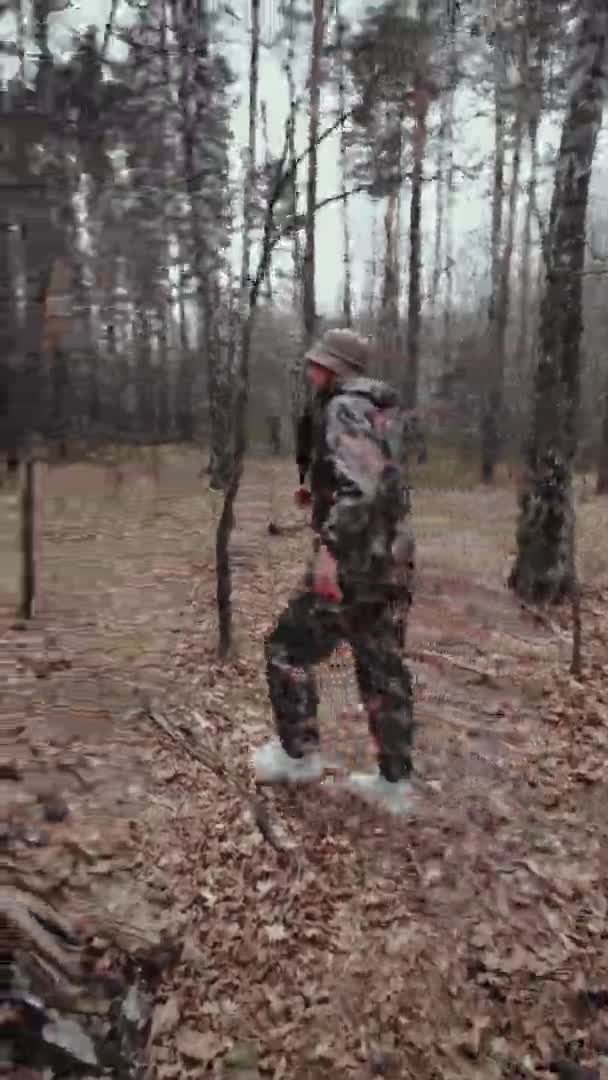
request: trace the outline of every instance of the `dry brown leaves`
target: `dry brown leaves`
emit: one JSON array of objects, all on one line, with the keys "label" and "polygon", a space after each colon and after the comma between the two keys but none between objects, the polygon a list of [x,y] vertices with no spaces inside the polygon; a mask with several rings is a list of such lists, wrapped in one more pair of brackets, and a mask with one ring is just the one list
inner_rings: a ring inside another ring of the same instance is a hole
[{"label": "dry brown leaves", "polygon": [[[516,607],[501,587],[500,566],[490,564],[493,544],[504,562],[497,520],[510,520],[511,507],[494,500],[489,539],[478,515],[488,576],[477,582],[463,573],[464,556],[441,566],[439,546],[422,565],[410,640],[418,679],[420,797],[415,819],[395,823],[328,788],[264,795],[269,811],[290,839],[290,851],[276,851],[266,842],[252,811],[249,753],[270,731],[260,646],[265,628],[298,580],[302,557],[302,537],[277,538],[268,557],[259,550],[267,540],[262,476],[249,477],[240,503],[236,584],[239,615],[239,659],[220,667],[213,658],[213,579],[211,562],[196,562],[198,594],[188,610],[186,581],[180,595],[182,617],[168,604],[165,622],[185,627],[173,639],[154,691],[186,741],[181,746],[153,725],[134,729],[132,752],[140,751],[143,788],[136,812],[135,873],[180,944],[179,958],[159,986],[149,1037],[151,1069],[164,1080],[192,1076],[334,1078],[375,1076],[485,1080],[555,1074],[581,1080],[600,1065],[607,1046],[602,1008],[579,992],[608,986],[605,753],[608,738],[605,653],[606,595],[597,590],[583,599],[585,676],[579,683],[568,674],[569,629],[566,616],[556,613],[549,626]],[[120,633],[140,634],[140,649],[151,629],[127,589]],[[425,534],[444,507],[438,495],[416,506]],[[330,717],[323,729],[330,747],[347,747],[351,733]],[[224,776],[187,751],[188,741],[223,761]],[[463,523],[453,522],[452,543],[469,534],[474,498],[468,496]],[[168,572],[175,575],[194,560],[195,534]],[[147,545],[166,522],[150,523]],[[69,671],[54,671],[44,681],[69,678]],[[77,839],[84,850],[95,845],[83,832]]]}]

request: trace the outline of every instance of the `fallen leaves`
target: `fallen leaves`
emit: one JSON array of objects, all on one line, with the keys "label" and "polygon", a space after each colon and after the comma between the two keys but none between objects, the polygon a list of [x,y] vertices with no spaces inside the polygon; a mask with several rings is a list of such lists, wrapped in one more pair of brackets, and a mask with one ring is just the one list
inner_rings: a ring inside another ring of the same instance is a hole
[{"label": "fallen leaves", "polygon": [[[567,637],[555,622],[522,615],[496,582],[483,588],[470,582],[471,567],[447,580],[443,563],[434,577],[446,586],[436,593],[423,579],[411,619],[412,646],[424,675],[416,688],[420,731],[415,761],[427,778],[424,811],[415,825],[394,825],[339,796],[291,791],[251,797],[249,750],[271,730],[260,648],[264,630],[299,578],[302,537],[283,538],[270,563],[257,551],[235,569],[236,608],[243,648],[239,660],[221,667],[213,655],[213,564],[200,551],[206,507],[187,498],[171,503],[173,516],[122,535],[123,558],[132,560],[113,581],[97,644],[87,645],[104,679],[110,667],[117,685],[137,675],[155,680],[148,701],[161,701],[155,726],[141,724],[141,711],[128,722],[136,737],[126,751],[114,740],[114,727],[104,729],[98,765],[59,746],[53,751],[70,790],[57,790],[71,812],[48,819],[50,847],[29,848],[11,833],[20,854],[19,872],[44,894],[93,891],[105,920],[126,923],[123,945],[149,930],[138,905],[127,918],[121,864],[134,896],[152,887],[165,921],[180,942],[176,963],[159,963],[157,997],[147,1036],[156,1080],[179,1080],[208,1073],[243,1080],[259,1077],[346,1080],[371,1075],[450,1080],[499,1080],[545,1073],[550,1062],[560,1062],[565,1080],[592,1080],[584,1074],[565,1075],[563,1062],[593,1070],[591,1026],[600,1006],[590,996],[583,1019],[573,1017],[573,988],[608,985],[604,785],[608,727],[604,645],[589,638],[584,680],[571,679],[559,654]],[[136,760],[141,773],[120,786],[137,826],[123,842],[99,821],[99,806],[83,821],[82,806],[99,792],[107,814],[117,789],[104,791],[108,767],[124,762],[127,773]],[[346,702],[339,703],[349,727],[326,715],[322,734],[333,747],[360,743],[361,761],[372,758],[365,722]],[[263,498],[246,482],[238,512],[243,550],[265,535]],[[56,655],[71,655],[75,669],[57,667],[35,682],[33,664],[19,669],[40,694],[75,677],[83,654],[74,630],[69,649],[60,640]],[[153,566],[149,574],[132,561],[144,533]],[[27,811],[38,831],[45,807],[34,799]],[[584,1045],[578,1059],[568,1044],[580,1027]],[[18,788],[25,761],[15,758],[19,778],[6,779],[6,787]],[[347,671],[338,693],[352,693],[352,678]],[[96,611],[93,593],[82,605]],[[52,760],[43,747],[40,768]]]},{"label": "fallen leaves", "polygon": [[202,1032],[190,1027],[185,1027],[179,1030],[176,1039],[176,1046],[179,1053],[188,1060],[203,1065],[207,1065],[214,1061],[225,1049],[225,1040],[221,1039],[212,1031]]},{"label": "fallen leaves", "polygon": [[154,1043],[162,1036],[167,1036],[172,1035],[178,1026],[180,1018],[180,1006],[176,995],[171,995],[166,1001],[157,1005],[154,1010],[152,1016],[149,1039],[150,1043]]}]

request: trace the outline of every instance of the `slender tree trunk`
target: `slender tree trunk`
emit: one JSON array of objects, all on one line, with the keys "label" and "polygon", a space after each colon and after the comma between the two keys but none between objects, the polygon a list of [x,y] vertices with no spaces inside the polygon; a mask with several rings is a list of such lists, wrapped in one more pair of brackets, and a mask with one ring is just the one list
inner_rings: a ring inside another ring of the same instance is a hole
[{"label": "slender tree trunk", "polygon": [[602,406],[602,419],[597,467],[596,493],[599,495],[604,495],[608,494],[608,377],[605,383]]},{"label": "slender tree trunk", "polygon": [[22,467],[21,510],[21,585],[19,603],[19,616],[27,621],[39,612],[41,605],[41,583],[40,576],[42,557],[43,472],[44,466],[35,453],[28,453]]},{"label": "slender tree trunk", "polygon": [[446,148],[445,181],[445,288],[443,301],[442,338],[442,397],[451,399],[454,393],[454,372],[452,342],[452,318],[454,273],[453,251],[455,188],[454,138],[455,95],[458,78],[458,61],[456,43],[456,3],[452,0],[448,12],[448,81],[447,100],[445,110],[443,140]]},{"label": "slender tree trunk", "polygon": [[171,176],[170,154],[171,150],[170,132],[172,108],[172,96],[171,85],[172,79],[168,32],[169,28],[168,23],[167,0],[161,0],[160,21],[160,45],[163,80],[162,154],[162,170],[164,194],[161,211],[161,225],[164,256],[162,262],[163,268],[160,273],[159,288],[161,293],[158,306],[158,343],[159,347],[158,400],[157,412],[160,438],[165,441],[175,426],[174,404],[171,399],[171,382],[169,368],[169,323],[171,307],[171,284],[168,272],[173,260],[171,249],[171,226],[168,214],[168,201],[170,196]]},{"label": "slender tree trunk", "polygon": [[303,317],[305,348],[309,348],[315,336],[317,321],[315,286],[315,210],[317,199],[317,179],[318,157],[317,147],[320,119],[321,64],[325,24],[325,0],[312,0],[313,17],[310,75],[310,92],[308,140],[309,148],[305,227],[305,247],[303,261]]},{"label": "slender tree trunk", "polygon": [[137,426],[140,439],[144,439],[154,426],[155,401],[154,388],[154,374],[152,364],[152,348],[150,319],[145,296],[141,292],[138,298],[135,319],[136,365],[137,407]]},{"label": "slender tree trunk", "polygon": [[430,306],[431,319],[434,323],[437,302],[442,274],[443,243],[444,239],[443,233],[445,201],[444,179],[446,151],[445,136],[445,122],[444,115],[445,107],[442,97],[440,128],[438,135],[437,170],[433,261],[433,269],[431,283]]},{"label": "slender tree trunk", "polygon": [[[299,212],[299,199],[296,140],[296,127],[299,110],[299,106],[294,72],[297,28],[296,17],[296,0],[289,0],[284,14],[287,49],[285,64],[285,70],[289,100],[289,110],[287,134],[287,157],[289,174],[287,181],[287,194],[290,217],[295,221]],[[291,239],[292,265],[292,303],[294,312],[303,311],[303,287],[302,278],[303,272],[300,230],[294,227]],[[291,367],[289,386],[292,428],[295,436],[302,409],[303,386],[300,360]]]},{"label": "slender tree trunk", "polygon": [[[225,395],[225,374],[220,369],[219,359],[213,346],[214,336],[212,329],[211,278],[209,263],[210,252],[206,243],[200,203],[201,195],[197,178],[199,153],[197,144],[200,117],[203,105],[200,99],[200,83],[204,84],[204,69],[208,54],[208,45],[206,0],[170,0],[174,33],[177,40],[180,62],[178,96],[184,175],[189,204],[191,231],[192,262],[196,284],[199,330],[199,343],[205,359],[209,410],[209,482],[212,489],[223,490],[229,469],[229,441],[226,437],[228,416]],[[197,82],[194,64],[199,65],[201,78]]]},{"label": "slender tree trunk", "polygon": [[525,601],[536,603],[561,601],[575,593],[573,464],[576,450],[580,385],[580,347],[582,331],[582,278],[585,262],[586,215],[593,159],[602,117],[605,69],[608,58],[608,10],[601,0],[582,0],[577,44],[575,50],[570,95],[563,122],[550,212],[548,240],[545,246],[546,276],[541,308],[539,348],[534,390],[533,419],[520,498],[516,559],[508,583]]},{"label": "slender tree trunk", "polygon": [[[285,67],[289,98],[288,145],[288,160],[290,172],[288,187],[289,206],[290,214],[293,220],[297,218],[299,206],[299,198],[296,160],[297,156],[295,135],[298,111],[298,101],[294,73],[296,38],[295,0],[289,0],[286,16],[287,22],[287,53]],[[292,237],[293,283],[292,301],[295,311],[300,308],[302,301],[302,256],[299,230],[294,228]]]},{"label": "slender tree trunk", "polygon": [[[343,119],[340,128],[340,183],[343,249],[343,292],[342,309],[344,324],[348,327],[352,327],[352,287],[349,203],[347,192],[347,153],[345,120]],[[335,0],[337,62],[338,66],[338,115],[344,118],[346,114],[346,77],[344,57],[344,42],[345,24],[340,11],[339,0]]]},{"label": "slender tree trunk", "polygon": [[[417,405],[418,391],[421,320],[421,259],[422,245],[421,222],[423,174],[427,137],[428,96],[424,84],[424,76],[421,71],[416,79],[415,94],[415,123],[413,135],[413,160],[410,206],[408,304],[407,343],[407,361],[404,375],[403,398],[406,408],[415,409]],[[421,11],[421,18],[425,18]]]},{"label": "slender tree trunk", "polygon": [[13,6],[15,15],[16,25],[16,48],[18,63],[17,78],[21,83],[25,83],[25,53],[26,31],[26,23],[24,15],[23,4],[22,0],[14,0]]},{"label": "slender tree trunk", "polygon": [[515,125],[513,135],[513,150],[504,247],[501,255],[499,281],[498,301],[495,322],[495,394],[496,414],[499,419],[496,425],[496,465],[502,441],[502,433],[500,429],[500,420],[503,411],[505,374],[507,359],[507,333],[510,309],[511,291],[511,269],[515,235],[523,134],[523,115],[520,107],[515,118]]},{"label": "slender tree trunk", "polygon": [[[239,302],[239,313],[241,332],[239,347],[234,414],[234,427],[235,439],[231,471],[225,491],[223,507],[216,533],[216,590],[219,630],[219,655],[226,659],[232,648],[233,640],[232,578],[229,551],[230,539],[234,525],[234,505],[240,484],[247,444],[247,412],[249,392],[249,365],[253,319],[260,281],[258,274],[254,283],[250,280],[251,246],[254,209],[254,197],[256,162],[256,141],[258,101],[260,35],[260,0],[251,0],[251,38],[249,76],[249,120],[247,164],[243,198],[243,239]],[[270,264],[271,249],[268,244],[266,254],[266,272]]]},{"label": "slender tree trunk", "polygon": [[378,242],[377,238],[378,232],[377,209],[374,205],[372,219],[370,243],[371,253],[368,262],[368,276],[367,299],[366,309],[370,329],[374,326],[376,313],[375,307],[376,301],[376,292],[378,268]]},{"label": "slender tree trunk", "polygon": [[530,131],[530,170],[527,188],[527,195],[522,244],[522,255],[519,300],[519,326],[516,350],[516,362],[521,390],[531,351],[530,332],[531,297],[530,292],[531,286],[532,222],[536,199],[538,165],[537,126],[535,125]]},{"label": "slender tree trunk", "polygon": [[168,315],[167,305],[163,301],[157,313],[158,338],[157,359],[156,399],[156,410],[157,438],[160,443],[168,441],[172,425],[169,372],[169,348]]},{"label": "slender tree trunk", "polygon": [[499,319],[502,227],[503,221],[505,147],[505,112],[504,97],[506,77],[502,26],[498,20],[495,31],[494,47],[494,118],[495,132],[491,238],[491,289],[488,310],[485,387],[483,396],[481,426],[481,478],[483,483],[492,485],[498,454],[502,398],[501,391],[502,378],[499,368],[499,359],[496,350],[499,346],[500,328]]},{"label": "slender tree trunk", "polygon": [[12,449],[16,444],[16,425],[14,391],[14,382],[17,374],[16,363],[17,354],[18,326],[14,272],[11,255],[11,221],[5,211],[0,208],[0,450]]},{"label": "slender tree trunk", "polygon": [[382,373],[385,378],[390,379],[394,377],[394,368],[399,356],[399,289],[398,256],[396,249],[396,234],[398,199],[398,192],[394,191],[388,195],[384,219],[384,234],[385,238],[382,292],[379,316],[379,331],[378,335],[381,347],[381,357]]},{"label": "slender tree trunk", "polygon": [[[267,174],[268,174],[271,162],[271,158],[268,131],[266,102],[262,101],[260,104],[260,113],[262,128],[262,135],[264,150],[264,162]],[[266,277],[266,298],[269,304],[273,303],[272,267],[270,265],[269,271]]]}]

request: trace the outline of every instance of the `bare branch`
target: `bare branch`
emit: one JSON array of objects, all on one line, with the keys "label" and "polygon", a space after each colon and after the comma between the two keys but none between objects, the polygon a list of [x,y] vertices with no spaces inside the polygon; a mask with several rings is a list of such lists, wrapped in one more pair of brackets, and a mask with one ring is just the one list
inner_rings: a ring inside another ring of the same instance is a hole
[{"label": "bare branch", "polygon": [[[347,190],[324,198],[315,204],[314,210],[315,214],[329,205],[341,203],[358,194],[370,194],[370,183],[361,183]],[[292,234],[295,230],[304,227],[304,216],[300,214],[295,221],[288,222],[284,228],[279,231],[279,239]],[[423,178],[423,182],[427,183],[435,181],[439,179],[438,174]],[[401,178],[401,182],[411,179],[411,173],[404,173]]]}]

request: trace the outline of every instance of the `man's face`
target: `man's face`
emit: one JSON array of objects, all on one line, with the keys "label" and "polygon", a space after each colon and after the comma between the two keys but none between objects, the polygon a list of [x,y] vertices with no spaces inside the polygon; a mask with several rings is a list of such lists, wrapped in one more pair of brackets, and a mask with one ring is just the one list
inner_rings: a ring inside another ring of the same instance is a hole
[{"label": "man's face", "polygon": [[315,391],[323,391],[329,388],[335,378],[334,373],[323,367],[314,363],[309,363],[307,370],[307,376],[308,380]]}]

